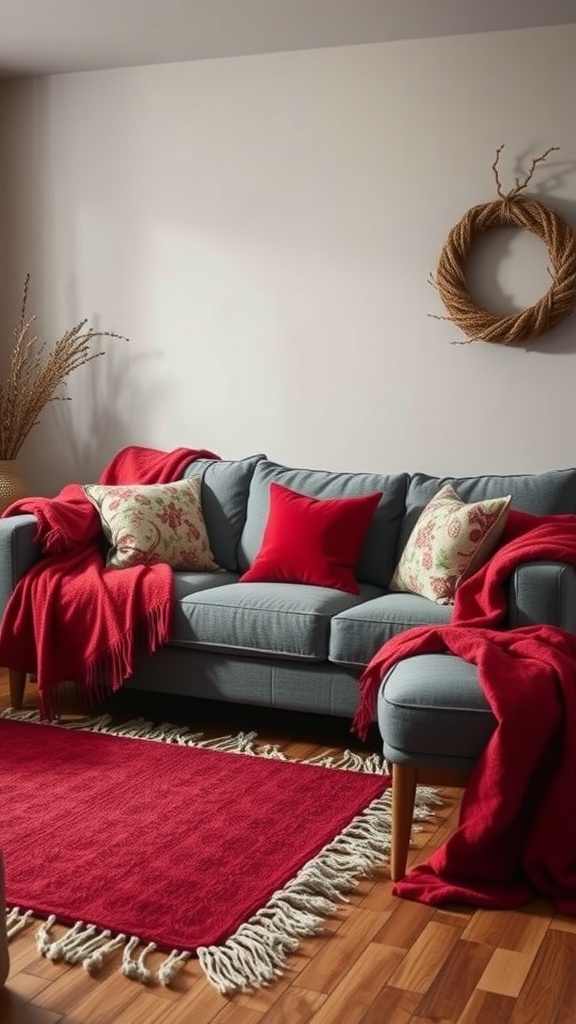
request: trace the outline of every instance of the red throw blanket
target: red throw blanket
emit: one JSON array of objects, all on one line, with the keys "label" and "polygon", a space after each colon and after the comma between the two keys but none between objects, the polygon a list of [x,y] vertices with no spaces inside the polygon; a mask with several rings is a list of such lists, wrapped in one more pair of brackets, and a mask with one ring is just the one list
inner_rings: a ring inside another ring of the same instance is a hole
[{"label": "red throw blanket", "polygon": [[352,728],[363,737],[373,716],[376,697],[383,676],[399,660],[425,653],[451,653],[477,665],[479,680],[498,724],[473,771],[463,797],[458,829],[426,863],[416,866],[393,888],[396,895],[434,905],[455,901],[493,908],[510,908],[529,901],[537,893],[547,896],[559,912],[576,916],[576,635],[546,624],[500,631],[506,612],[506,583],[514,567],[525,561],[551,560],[576,564],[576,515],[537,517],[513,511],[501,545],[488,564],[458,588],[451,625],[417,627],[393,638],[376,654],[361,677],[361,702]]},{"label": "red throw blanket", "polygon": [[[173,575],[169,565],[137,566],[120,570],[106,568],[101,551],[102,529],[99,515],[79,484],[69,484],[54,498],[31,498],[14,502],[3,516],[31,513],[38,519],[35,539],[44,555],[17,584],[9,600],[0,625],[0,664],[37,675],[41,717],[51,719],[58,715],[57,684],[63,680],[76,681],[86,708],[117,690],[134,671],[136,655],[152,652],[168,640],[171,611]],[[119,452],[103,471],[98,482],[109,485],[161,483],[179,479],[187,466],[196,458],[219,458],[208,450],[180,448],[168,452],[131,445]]]}]

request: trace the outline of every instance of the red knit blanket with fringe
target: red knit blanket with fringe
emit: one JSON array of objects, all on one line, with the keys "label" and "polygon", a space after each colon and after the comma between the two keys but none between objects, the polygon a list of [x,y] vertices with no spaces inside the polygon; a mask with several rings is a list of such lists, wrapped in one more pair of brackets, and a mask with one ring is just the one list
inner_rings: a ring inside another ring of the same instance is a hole
[{"label": "red knit blanket with fringe", "polygon": [[[27,498],[13,503],[3,515],[33,514],[38,522],[34,539],[44,555],[18,582],[8,602],[0,626],[0,664],[37,675],[41,716],[47,720],[58,716],[57,684],[64,680],[76,681],[84,707],[90,707],[120,688],[124,680],[133,673],[137,654],[151,653],[168,640],[174,575],[168,565],[138,566],[118,570],[106,568],[101,550],[102,529],[99,514],[77,483],[66,485],[55,498]],[[197,458],[219,458],[209,450],[180,448],[169,451],[130,445],[119,452],[103,470],[98,482],[106,485],[165,483],[181,478],[186,467]]]},{"label": "red knit blanket with fringe", "polygon": [[416,866],[394,888],[395,895],[434,905],[455,901],[493,908],[512,908],[533,899],[536,893],[548,897],[559,912],[576,916],[576,815],[573,810],[576,791],[576,635],[549,625],[505,629],[507,582],[514,568],[525,561],[552,560],[576,565],[576,515],[537,517],[512,511],[500,548],[485,567],[458,588],[451,625],[416,627],[389,640],[373,658],[361,678],[361,700],[352,729],[363,737],[373,717],[376,698],[383,677],[398,661],[424,653],[451,653],[477,665],[479,681],[496,719],[496,728],[469,780],[463,798],[458,827],[449,840],[424,863]]}]

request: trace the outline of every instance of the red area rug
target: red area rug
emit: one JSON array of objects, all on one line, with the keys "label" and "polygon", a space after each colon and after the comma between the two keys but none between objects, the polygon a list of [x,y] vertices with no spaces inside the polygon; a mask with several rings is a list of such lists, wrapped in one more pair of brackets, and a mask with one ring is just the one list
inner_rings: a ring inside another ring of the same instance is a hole
[{"label": "red area rug", "polygon": [[[134,722],[122,728],[147,738],[118,735],[108,718],[96,721],[90,729],[0,718],[0,789],[3,807],[0,823],[0,845],[5,861],[9,930],[15,931],[24,923],[24,909],[49,920],[39,931],[39,949],[48,957],[82,963],[91,971],[121,948],[124,974],[151,981],[144,957],[155,947],[168,952],[157,979],[167,985],[187,955],[197,955],[209,979],[223,992],[266,984],[280,973],[301,935],[314,934],[361,877],[385,859],[390,845],[388,779],[374,756],[366,762],[347,754],[340,766],[361,769],[340,771],[330,758],[323,765],[289,761],[276,749],[256,751],[253,734],[207,742],[185,730]],[[55,940],[51,935],[54,921],[74,926]],[[138,944],[153,944],[140,952]]]}]

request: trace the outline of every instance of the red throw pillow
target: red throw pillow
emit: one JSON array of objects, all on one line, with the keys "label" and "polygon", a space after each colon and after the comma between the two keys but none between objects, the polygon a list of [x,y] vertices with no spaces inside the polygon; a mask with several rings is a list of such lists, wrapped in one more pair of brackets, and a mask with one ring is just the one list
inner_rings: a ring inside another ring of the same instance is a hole
[{"label": "red throw pillow", "polygon": [[360,593],[354,570],[371,520],[383,492],[360,496],[321,500],[298,493],[276,483],[270,483],[270,507],[261,547],[252,565],[240,578],[240,582],[283,582],[300,583],[331,588],[355,594]]}]

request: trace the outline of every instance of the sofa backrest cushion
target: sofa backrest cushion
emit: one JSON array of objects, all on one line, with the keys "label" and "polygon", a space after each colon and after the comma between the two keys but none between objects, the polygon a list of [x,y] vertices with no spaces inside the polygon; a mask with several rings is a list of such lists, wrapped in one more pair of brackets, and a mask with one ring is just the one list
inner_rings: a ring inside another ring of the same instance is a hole
[{"label": "sofa backrest cushion", "polygon": [[183,476],[188,477],[199,473],[202,477],[201,498],[202,509],[212,552],[215,560],[219,566],[229,571],[238,572],[237,552],[239,540],[245,523],[249,489],[254,470],[259,462],[267,457],[263,454],[258,454],[239,460],[216,460],[200,459],[193,461],[187,468]]},{"label": "sofa backrest cushion", "polygon": [[404,516],[406,491],[408,480],[408,474],[384,475],[373,473],[351,473],[311,469],[290,468],[264,459],[257,464],[250,485],[246,523],[241,535],[238,556],[239,568],[243,572],[249,568],[260,549],[269,512],[269,489],[272,482],[313,498],[323,499],[367,495],[380,490],[383,495],[373,515],[361,552],[355,573],[358,582],[387,587],[394,567],[394,559],[400,525]]},{"label": "sofa backrest cushion", "polygon": [[397,555],[398,559],[418,518],[426,505],[446,484],[451,484],[461,499],[468,503],[511,494],[511,508],[537,515],[575,513],[576,509],[576,469],[570,468],[531,474],[501,475],[488,475],[462,478],[429,476],[421,473],[414,474],[410,479],[406,501],[406,515],[401,528]]}]

